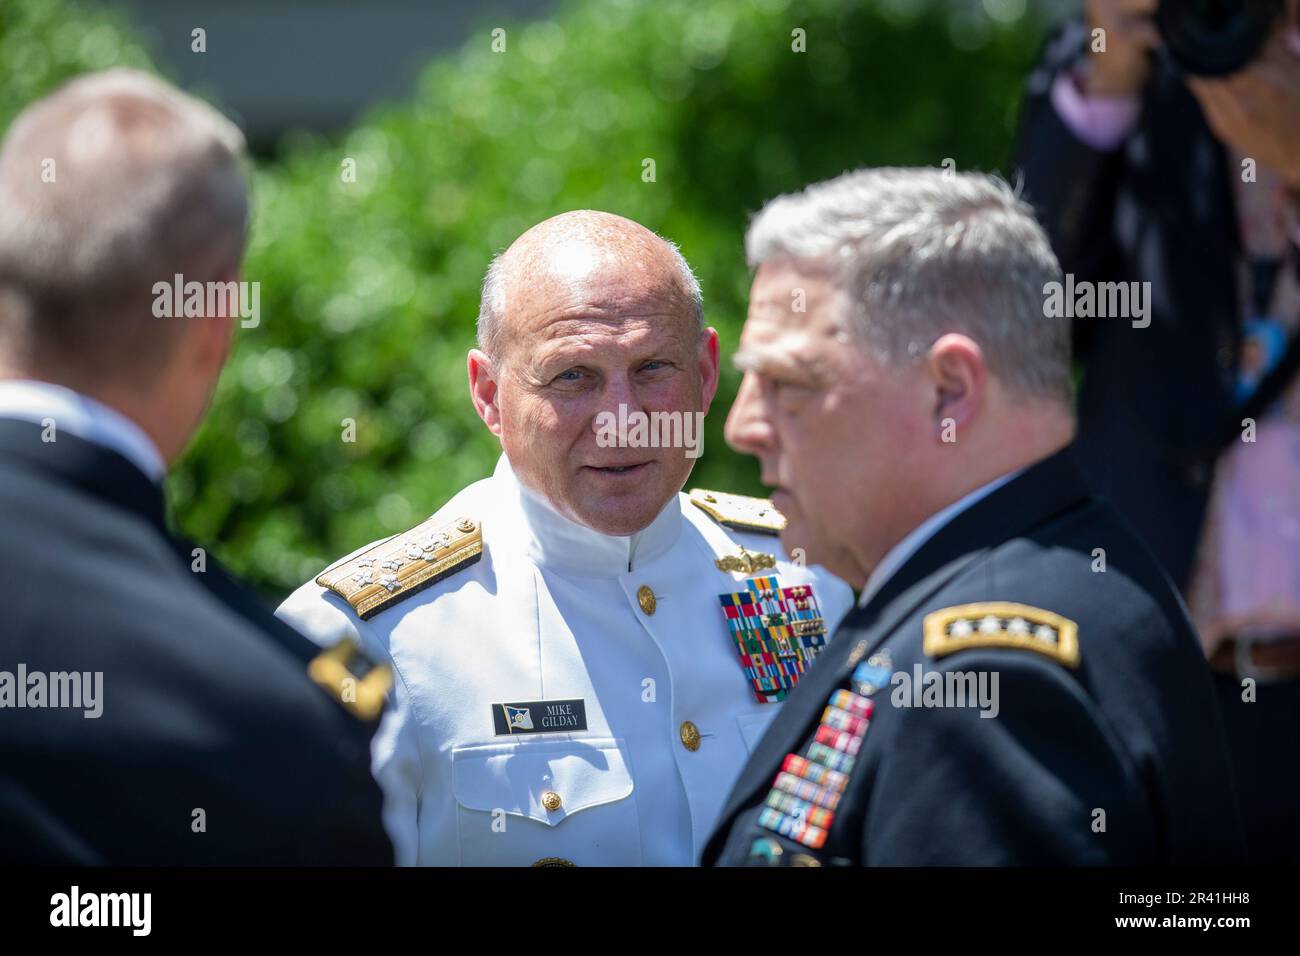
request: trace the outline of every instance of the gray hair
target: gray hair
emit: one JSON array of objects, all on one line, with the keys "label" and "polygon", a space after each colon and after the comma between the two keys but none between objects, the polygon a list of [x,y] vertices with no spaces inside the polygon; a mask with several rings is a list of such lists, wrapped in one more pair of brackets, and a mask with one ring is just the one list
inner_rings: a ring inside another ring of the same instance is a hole
[{"label": "gray hair", "polygon": [[151,306],[154,284],[182,273],[185,281],[209,282],[233,276],[242,257],[247,229],[248,195],[241,159],[245,143],[238,129],[217,111],[151,75],[136,70],[116,69],[79,77],[25,109],[13,123],[0,148],[0,348],[21,367],[51,369],[90,380],[125,376],[142,383],[172,351],[181,327],[175,320],[155,318]]},{"label": "gray hair", "polygon": [[1060,279],[1060,266],[1030,207],[1004,181],[992,175],[948,172],[930,168],[880,168],[854,171],[770,201],[753,220],[746,234],[746,252],[751,268],[771,259],[790,258],[828,263],[851,304],[844,329],[886,363],[921,357],[946,332],[966,333],[980,345],[992,371],[1005,385],[1027,396],[1072,400],[1069,321],[1046,314],[1044,285]]},{"label": "gray hair", "polygon": [[[506,273],[508,266],[504,261],[508,249],[493,257],[486,272],[482,285],[479,313],[477,319],[477,340],[479,348],[490,357],[497,359],[501,341],[501,327],[506,309]],[[694,272],[676,244],[660,235],[653,235],[668,248],[682,285],[685,296],[690,302],[695,323],[701,332],[705,327],[701,286]]]}]

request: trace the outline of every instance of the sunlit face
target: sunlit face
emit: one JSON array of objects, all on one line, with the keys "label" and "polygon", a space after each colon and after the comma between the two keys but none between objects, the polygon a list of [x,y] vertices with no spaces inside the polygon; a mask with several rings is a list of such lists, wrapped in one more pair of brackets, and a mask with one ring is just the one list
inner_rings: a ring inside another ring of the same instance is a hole
[{"label": "sunlit face", "polygon": [[607,534],[628,535],[647,527],[684,485],[695,462],[684,447],[602,446],[597,425],[600,412],[667,412],[690,416],[707,410],[717,386],[718,358],[716,333],[711,329],[702,332],[673,272],[663,262],[632,261],[580,243],[549,259],[544,273],[531,278],[526,295],[511,296],[508,330],[496,365],[498,433],[514,471],[526,485],[544,495],[558,511],[583,525]]},{"label": "sunlit face", "polygon": [[745,375],[726,425],[726,440],[735,449],[759,458],[763,482],[774,489],[773,501],[789,522],[781,540],[788,551],[803,549],[809,562],[821,564],[858,587],[881,557],[910,527],[917,452],[931,430],[924,409],[924,385],[912,369],[894,370],[873,357],[835,324],[846,302],[826,271],[807,264],[778,261],[762,264],[756,274],[736,362]]}]

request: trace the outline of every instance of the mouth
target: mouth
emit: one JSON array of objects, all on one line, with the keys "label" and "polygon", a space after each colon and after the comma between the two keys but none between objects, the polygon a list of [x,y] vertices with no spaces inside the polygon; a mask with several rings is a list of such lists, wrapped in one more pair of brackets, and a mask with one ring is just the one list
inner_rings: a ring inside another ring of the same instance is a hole
[{"label": "mouth", "polygon": [[641,474],[654,463],[650,461],[600,466],[589,465],[583,466],[583,470],[596,474],[614,477],[633,476]]}]

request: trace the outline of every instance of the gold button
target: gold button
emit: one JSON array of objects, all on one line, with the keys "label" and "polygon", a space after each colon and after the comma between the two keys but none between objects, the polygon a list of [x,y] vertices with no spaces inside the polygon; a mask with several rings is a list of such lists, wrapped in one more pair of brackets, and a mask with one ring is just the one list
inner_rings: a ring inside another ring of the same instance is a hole
[{"label": "gold button", "polygon": [[562,805],[562,798],[556,791],[546,791],[543,795],[541,800],[542,804],[547,811],[557,811]]},{"label": "gold button", "polygon": [[687,750],[693,752],[697,751],[700,745],[701,736],[697,727],[694,723],[688,720],[682,723],[680,729],[680,738],[683,745]]},{"label": "gold button", "polygon": [[642,611],[647,615],[653,615],[657,607],[657,599],[653,590],[647,585],[641,585],[637,591],[637,597],[638,603]]},{"label": "gold button", "polygon": [[463,533],[469,533],[474,531],[476,527],[475,521],[467,518],[461,518],[457,523],[456,528]]},{"label": "gold button", "polygon": [[790,865],[794,867],[819,867],[822,865],[820,861],[814,857],[806,854],[794,854],[790,860]]}]

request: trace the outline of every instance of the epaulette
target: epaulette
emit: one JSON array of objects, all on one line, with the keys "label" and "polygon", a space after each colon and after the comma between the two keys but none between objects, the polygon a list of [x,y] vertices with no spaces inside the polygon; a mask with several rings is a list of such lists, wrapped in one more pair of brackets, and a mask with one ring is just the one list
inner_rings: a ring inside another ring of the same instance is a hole
[{"label": "epaulette", "polygon": [[316,578],[316,583],[329,589],[345,599],[364,621],[374,615],[480,560],[483,547],[481,523],[462,516],[449,522],[435,515],[418,526],[387,540],[340,564],[329,569]]},{"label": "epaulette", "polygon": [[923,622],[923,651],[935,659],[966,649],[996,647],[1030,650],[1043,654],[1068,667],[1077,667],[1080,657],[1077,623],[1049,611],[1027,605],[1007,602],[982,602],[944,608],[926,615]]},{"label": "epaulette", "polygon": [[786,517],[775,508],[771,500],[694,488],[689,491],[690,501],[721,525],[738,530],[773,535],[777,535],[786,528]]},{"label": "epaulette", "polygon": [[351,639],[345,639],[320,652],[308,665],[308,673],[312,680],[325,690],[347,710],[359,719],[368,723],[375,721],[382,713],[386,696],[392,685],[391,671],[387,665],[374,663]]}]

